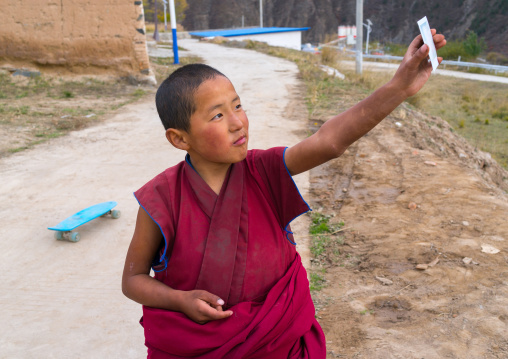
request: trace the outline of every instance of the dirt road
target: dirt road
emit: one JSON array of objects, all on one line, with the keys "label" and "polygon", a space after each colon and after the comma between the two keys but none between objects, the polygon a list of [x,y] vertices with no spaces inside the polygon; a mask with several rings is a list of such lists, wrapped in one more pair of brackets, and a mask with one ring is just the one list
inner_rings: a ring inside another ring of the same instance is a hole
[{"label": "dirt road", "polygon": [[[477,151],[455,135],[444,121],[412,111],[408,106],[402,106],[373,131],[350,148],[343,157],[311,171],[311,188],[312,206],[333,217],[331,222],[343,220],[347,229],[335,239],[328,239],[329,251],[315,262],[315,270],[326,271],[327,287],[314,295],[320,308],[318,318],[326,334],[329,358],[508,358],[508,195],[498,184],[507,189],[508,173],[500,168],[485,154]],[[490,246],[501,251],[494,254],[486,253]]]},{"label": "dirt road", "polygon": [[[131,193],[153,176],[184,158],[184,153],[173,149],[166,140],[152,98],[124,108],[103,124],[70,134],[28,150],[0,159],[0,250],[2,254],[0,290],[0,358],[142,358],[146,353],[142,329],[138,322],[141,315],[140,306],[124,297],[119,288],[126,250],[132,236],[137,204]],[[294,144],[304,132],[305,110],[300,98],[291,107],[294,112],[287,116],[284,110],[298,98],[297,67],[293,63],[244,50],[226,49],[215,45],[182,40],[182,45],[228,75],[235,85],[249,116],[251,127],[251,148],[266,148],[270,146]],[[81,241],[77,243],[56,241],[47,228],[75,212],[92,204],[109,200],[116,200],[123,216],[117,220],[102,218],[80,227]],[[308,175],[303,175],[296,180],[304,193],[308,188]]]}]

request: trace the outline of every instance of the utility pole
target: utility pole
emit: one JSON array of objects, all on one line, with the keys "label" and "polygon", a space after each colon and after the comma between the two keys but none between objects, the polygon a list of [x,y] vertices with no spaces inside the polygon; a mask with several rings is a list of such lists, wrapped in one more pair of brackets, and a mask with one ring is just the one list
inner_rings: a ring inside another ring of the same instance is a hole
[{"label": "utility pole", "polygon": [[159,42],[160,40],[158,31],[158,27],[157,10],[157,0],[155,0],[154,3],[155,3],[154,12],[154,22],[155,26],[154,33],[153,37],[156,42]]},{"label": "utility pole", "polygon": [[362,58],[363,36],[363,0],[356,0],[356,29],[357,33],[356,38],[356,73],[361,76],[362,73]]},{"label": "utility pole", "polygon": [[370,34],[372,30],[372,26],[373,24],[370,19],[367,19],[367,24],[363,24],[367,29],[366,47],[365,55],[366,54],[368,54],[369,40],[369,34]]},{"label": "utility pole", "polygon": [[260,28],[263,28],[263,0],[260,0],[259,5],[260,3]]},{"label": "utility pole", "polygon": [[175,5],[174,0],[169,0],[170,10],[170,19],[171,23],[172,33],[173,44],[172,44],[174,56],[174,64],[179,64],[178,50],[177,37],[176,15],[175,9]]},{"label": "utility pole", "polygon": [[167,4],[167,0],[161,0],[163,1],[164,9],[164,31],[167,32],[167,19],[166,12]]}]

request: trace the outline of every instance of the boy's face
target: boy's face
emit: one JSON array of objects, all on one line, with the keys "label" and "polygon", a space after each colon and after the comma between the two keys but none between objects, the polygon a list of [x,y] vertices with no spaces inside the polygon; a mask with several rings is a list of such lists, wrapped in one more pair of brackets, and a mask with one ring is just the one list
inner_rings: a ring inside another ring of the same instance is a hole
[{"label": "boy's face", "polygon": [[193,165],[197,167],[218,164],[229,164],[242,161],[246,157],[248,141],[248,119],[241,105],[241,101],[232,84],[228,79],[222,76],[206,81],[200,85],[194,96],[196,110],[190,119],[190,130],[187,139],[190,148],[188,149]]}]

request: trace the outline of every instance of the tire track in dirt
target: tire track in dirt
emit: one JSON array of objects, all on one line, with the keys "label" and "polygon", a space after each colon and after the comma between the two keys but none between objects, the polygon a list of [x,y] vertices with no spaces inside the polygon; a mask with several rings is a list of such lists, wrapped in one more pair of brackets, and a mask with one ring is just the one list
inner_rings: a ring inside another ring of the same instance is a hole
[{"label": "tire track in dirt", "polygon": [[[327,269],[328,288],[313,294],[319,308],[318,317],[327,337],[328,357],[355,358],[508,358],[508,221],[508,197],[495,180],[507,174],[494,163],[482,166],[486,154],[472,150],[449,130],[449,126],[440,119],[427,117],[402,106],[369,134],[352,146],[344,156],[311,172],[311,190],[314,206],[322,209],[325,214],[335,214],[334,220],[344,220],[349,231],[343,231],[344,243],[336,263],[313,261],[315,270]],[[440,259],[437,265],[424,271],[415,270],[415,265],[432,262],[438,255]],[[481,253],[481,244],[489,244],[501,250],[498,254]],[[376,277],[390,280],[393,285],[383,285]],[[469,257],[479,265],[463,263],[464,257]],[[411,201],[418,205],[413,211],[407,207]],[[349,182],[346,193],[342,192],[343,184]],[[342,202],[331,195],[341,193]]]}]

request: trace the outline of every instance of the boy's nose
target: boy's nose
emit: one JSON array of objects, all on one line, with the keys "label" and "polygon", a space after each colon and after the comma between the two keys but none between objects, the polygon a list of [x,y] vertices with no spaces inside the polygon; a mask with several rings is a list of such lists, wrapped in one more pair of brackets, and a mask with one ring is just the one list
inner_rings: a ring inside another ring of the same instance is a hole
[{"label": "boy's nose", "polygon": [[244,125],[242,119],[236,114],[232,114],[231,118],[230,119],[230,131],[233,132],[237,131],[243,128]]}]

